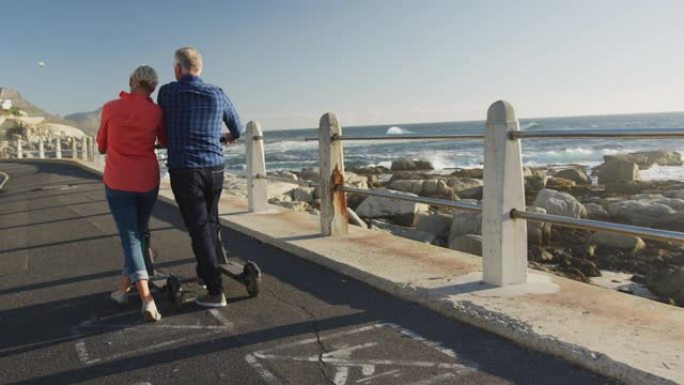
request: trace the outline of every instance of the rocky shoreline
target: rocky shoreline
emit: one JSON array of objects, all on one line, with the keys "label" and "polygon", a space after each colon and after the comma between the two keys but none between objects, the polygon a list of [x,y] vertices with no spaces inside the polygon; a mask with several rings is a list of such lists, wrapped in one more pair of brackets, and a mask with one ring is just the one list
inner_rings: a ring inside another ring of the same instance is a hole
[{"label": "rocky shoreline", "polygon": [[[684,231],[684,181],[639,181],[639,171],[654,166],[682,166],[681,154],[671,151],[654,151],[605,156],[603,164],[592,169],[581,166],[526,168],[524,172],[526,203],[530,211],[679,231]],[[639,238],[554,226],[547,223],[528,221],[528,256],[530,267],[586,282],[592,282],[629,293],[648,296],[670,304],[684,306],[684,245],[650,241]],[[350,223],[379,231],[389,231],[396,235],[481,256],[481,214],[410,202],[348,194]],[[345,173],[345,184],[360,188],[378,188],[421,196],[481,203],[483,169],[434,170],[429,161],[400,159],[393,162],[391,167],[350,167]],[[278,182],[269,182],[268,195],[270,203],[291,209],[318,214],[319,201],[317,189]],[[318,169],[311,168],[298,171],[282,171],[268,174],[295,180],[318,181]],[[226,188],[234,193],[244,194],[244,179],[229,177],[226,181]],[[631,282],[621,282],[618,277],[627,278]]]}]

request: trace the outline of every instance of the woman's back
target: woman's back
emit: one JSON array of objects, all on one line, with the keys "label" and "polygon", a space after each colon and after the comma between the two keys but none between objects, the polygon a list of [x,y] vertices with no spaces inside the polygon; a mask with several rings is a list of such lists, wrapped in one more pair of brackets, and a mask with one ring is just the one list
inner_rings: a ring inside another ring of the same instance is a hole
[{"label": "woman's back", "polygon": [[154,150],[158,136],[162,142],[163,132],[162,113],[160,108],[148,97],[132,93],[121,92],[119,99],[107,103],[103,108],[100,130],[98,134],[98,144],[100,148],[106,148],[107,158],[104,176],[104,182],[109,188],[126,191],[143,192],[154,189],[159,184],[159,168]]}]

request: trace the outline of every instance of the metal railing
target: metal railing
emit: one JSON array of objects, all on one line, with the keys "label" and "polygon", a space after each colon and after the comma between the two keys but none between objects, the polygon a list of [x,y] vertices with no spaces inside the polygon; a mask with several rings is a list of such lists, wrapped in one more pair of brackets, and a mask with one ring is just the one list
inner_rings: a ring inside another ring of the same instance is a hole
[{"label": "metal railing", "polygon": [[[527,220],[544,222],[569,227],[668,242],[684,243],[684,233],[594,220],[530,212],[526,212],[521,143],[521,139],[596,139],[600,138],[653,139],[684,138],[684,129],[628,129],[612,130],[520,131],[513,107],[506,102],[500,101],[491,105],[488,111],[485,132],[481,134],[439,135],[344,136],[335,114],[327,113],[321,117],[318,138],[305,138],[305,141],[319,141],[320,182],[300,181],[273,176],[266,176],[264,164],[261,173],[255,174],[253,180],[271,180],[319,188],[321,199],[321,231],[323,235],[336,236],[348,234],[345,192],[387,199],[412,202],[463,210],[482,212],[483,262],[483,274],[485,282],[499,286],[526,282],[527,256]],[[434,140],[473,140],[484,139],[484,186],[494,186],[483,189],[482,205],[421,196],[381,189],[366,189],[344,185],[344,159],[342,145],[343,141]],[[263,160],[263,144],[258,140],[261,155]],[[254,196],[254,186],[250,183],[250,196]],[[249,153],[250,144],[249,135],[246,141]],[[261,139],[260,128],[257,135]],[[263,197],[265,202],[265,183]]]}]

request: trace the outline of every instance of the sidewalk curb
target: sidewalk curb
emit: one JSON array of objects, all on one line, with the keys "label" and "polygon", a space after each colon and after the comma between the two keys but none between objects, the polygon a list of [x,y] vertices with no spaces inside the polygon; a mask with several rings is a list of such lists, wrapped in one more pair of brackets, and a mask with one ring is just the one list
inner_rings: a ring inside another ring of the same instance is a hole
[{"label": "sidewalk curb", "polygon": [[[446,316],[498,335],[533,350],[553,355],[595,372],[618,380],[630,385],[677,385],[677,382],[664,378],[615,360],[604,354],[590,350],[584,347],[559,340],[555,337],[535,332],[533,325],[514,319],[502,313],[490,310],[467,301],[451,302],[432,295],[426,290],[393,282],[344,263],[338,262],[323,255],[262,233],[230,220],[230,216],[224,216],[219,219],[221,224],[270,245],[349,277],[358,280],[396,297],[418,304]],[[79,161],[61,160],[60,163],[77,166],[84,170],[102,176],[101,172]],[[160,194],[159,199],[176,207],[176,201]],[[46,161],[52,162],[56,160],[30,160],[39,162]]]}]

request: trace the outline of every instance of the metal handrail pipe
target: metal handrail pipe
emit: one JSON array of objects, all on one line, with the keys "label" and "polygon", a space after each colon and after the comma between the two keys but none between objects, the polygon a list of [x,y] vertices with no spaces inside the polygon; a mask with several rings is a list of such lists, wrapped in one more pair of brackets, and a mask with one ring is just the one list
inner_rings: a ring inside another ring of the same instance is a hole
[{"label": "metal handrail pipe", "polygon": [[258,174],[254,177],[257,179],[264,179],[270,181],[276,181],[285,183],[296,184],[301,186],[310,187],[319,187],[320,185],[319,183],[311,181],[300,180],[296,180],[288,178],[269,175]]},{"label": "metal handrail pipe", "polygon": [[[403,135],[381,136],[334,136],[330,139],[334,141],[361,141],[384,140],[475,140],[484,138],[484,134],[466,134],[460,135],[455,135]],[[318,141],[320,138],[305,138],[305,141]]]},{"label": "metal handrail pipe", "polygon": [[611,130],[578,130],[556,131],[547,130],[533,131],[511,131],[508,138],[512,140],[521,139],[551,139],[555,138],[562,139],[587,139],[610,138],[633,139],[655,139],[684,138],[684,129],[615,129]]},{"label": "metal handrail pipe", "polygon": [[365,189],[347,186],[341,188],[346,192],[379,197],[395,200],[407,201],[419,203],[423,203],[436,206],[448,207],[458,209],[478,212],[482,211],[482,206],[478,204],[460,202],[426,197],[414,196],[402,193],[394,193],[386,190],[372,189]]},{"label": "metal handrail pipe", "polygon": [[680,232],[657,229],[593,220],[547,214],[533,213],[514,209],[511,212],[511,217],[543,222],[569,227],[597,231],[601,231],[618,235],[639,237],[657,241],[670,242],[674,242],[684,244],[684,233]]}]

